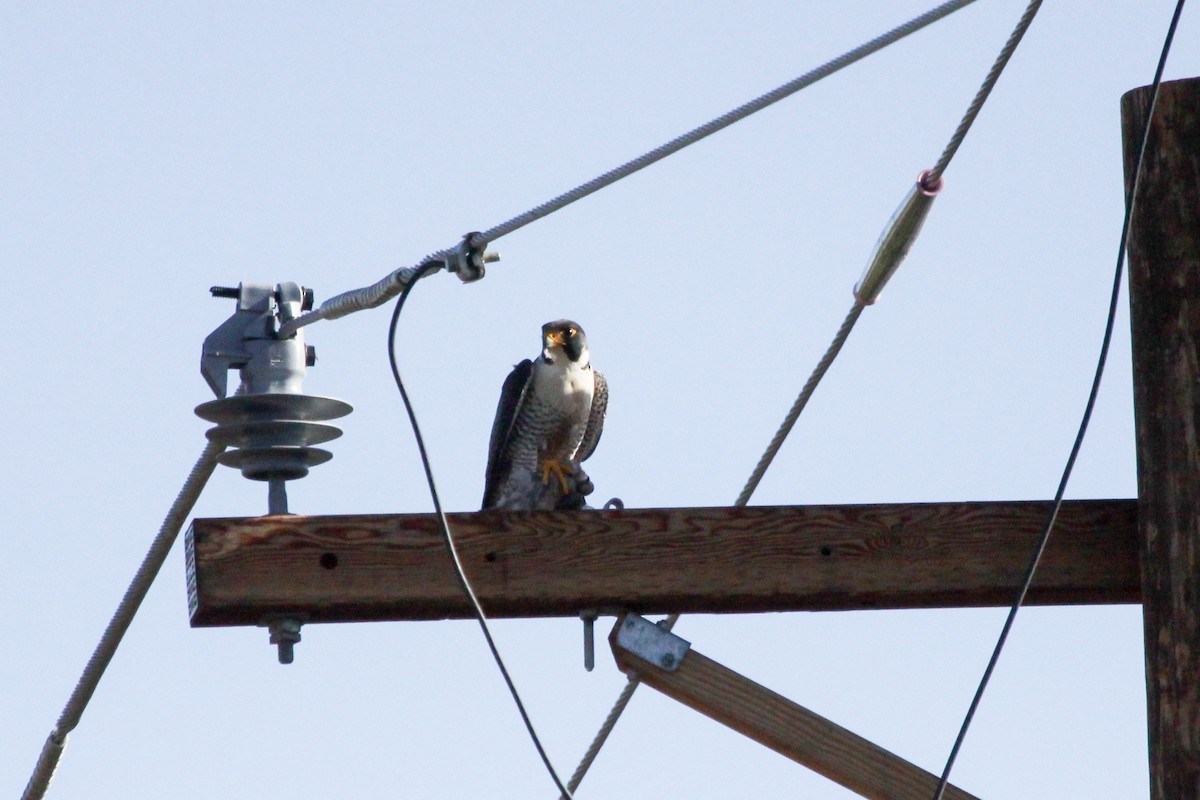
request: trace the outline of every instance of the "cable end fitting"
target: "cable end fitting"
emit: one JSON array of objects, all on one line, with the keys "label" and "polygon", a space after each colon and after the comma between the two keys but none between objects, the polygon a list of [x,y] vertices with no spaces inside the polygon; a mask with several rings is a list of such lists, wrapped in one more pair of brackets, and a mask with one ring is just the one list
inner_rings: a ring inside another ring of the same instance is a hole
[{"label": "cable end fitting", "polygon": [[924,194],[930,197],[937,195],[944,187],[944,178],[939,175],[934,181],[933,177],[933,173],[932,169],[927,169],[920,173],[917,180],[917,188]]},{"label": "cable end fitting", "polygon": [[888,281],[899,267],[919,234],[934,199],[944,186],[944,181],[940,176],[934,181],[930,170],[925,170],[918,177],[916,182],[891,219],[877,243],[871,260],[853,291],[856,301],[863,306],[874,303]]}]

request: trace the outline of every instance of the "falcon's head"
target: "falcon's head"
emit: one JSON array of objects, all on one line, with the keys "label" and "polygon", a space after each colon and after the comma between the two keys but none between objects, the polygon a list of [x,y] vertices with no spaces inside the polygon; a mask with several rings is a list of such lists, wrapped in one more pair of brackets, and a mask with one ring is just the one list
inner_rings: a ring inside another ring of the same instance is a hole
[{"label": "falcon's head", "polygon": [[541,357],[548,363],[558,363],[563,355],[570,362],[582,367],[589,366],[589,355],[586,335],[578,323],[568,320],[558,320],[542,325],[543,352]]}]

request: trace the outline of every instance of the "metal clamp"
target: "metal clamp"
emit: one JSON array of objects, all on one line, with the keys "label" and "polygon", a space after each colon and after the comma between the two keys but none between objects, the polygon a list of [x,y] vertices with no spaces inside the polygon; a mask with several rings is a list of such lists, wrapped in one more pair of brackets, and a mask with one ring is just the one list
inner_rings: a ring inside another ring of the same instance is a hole
[{"label": "metal clamp", "polygon": [[457,246],[443,253],[447,270],[455,274],[465,283],[477,281],[485,276],[485,263],[492,263],[500,260],[499,254],[491,252],[485,252],[486,242],[476,246],[471,245],[472,239],[477,236],[480,232],[472,232],[465,234]]},{"label": "metal clamp", "polygon": [[616,645],[646,661],[655,665],[668,672],[676,671],[690,648],[690,642],[637,615],[628,614],[618,624],[616,635]]}]

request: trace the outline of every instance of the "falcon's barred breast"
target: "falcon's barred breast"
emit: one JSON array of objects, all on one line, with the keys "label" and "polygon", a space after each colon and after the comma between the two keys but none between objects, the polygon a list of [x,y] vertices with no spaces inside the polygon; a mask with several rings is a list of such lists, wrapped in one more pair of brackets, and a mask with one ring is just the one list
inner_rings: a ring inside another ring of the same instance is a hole
[{"label": "falcon's barred breast", "polygon": [[562,319],[542,326],[542,353],[534,360],[525,360],[516,365],[504,383],[491,435],[482,508],[533,509],[583,507],[583,496],[592,490],[590,482],[578,465],[593,453],[601,435],[607,402],[607,386],[604,377],[591,366],[586,334],[576,322]]}]

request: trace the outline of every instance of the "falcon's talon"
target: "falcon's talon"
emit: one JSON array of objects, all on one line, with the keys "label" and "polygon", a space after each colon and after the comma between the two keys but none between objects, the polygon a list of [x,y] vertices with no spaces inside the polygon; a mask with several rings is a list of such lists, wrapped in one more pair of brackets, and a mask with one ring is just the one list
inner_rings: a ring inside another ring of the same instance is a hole
[{"label": "falcon's talon", "polygon": [[563,462],[556,460],[547,460],[542,466],[542,485],[550,485],[550,478],[552,474],[557,477],[562,489],[563,496],[570,494],[571,489],[567,477],[568,471]]}]

